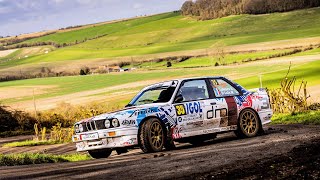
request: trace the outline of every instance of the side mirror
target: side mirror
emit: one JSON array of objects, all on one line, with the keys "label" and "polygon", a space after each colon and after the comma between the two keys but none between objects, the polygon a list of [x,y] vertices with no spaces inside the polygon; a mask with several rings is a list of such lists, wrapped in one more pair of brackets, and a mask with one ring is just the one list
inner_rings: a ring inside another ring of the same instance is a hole
[{"label": "side mirror", "polygon": [[176,96],[174,101],[175,103],[179,103],[183,101],[183,96],[180,94]]}]

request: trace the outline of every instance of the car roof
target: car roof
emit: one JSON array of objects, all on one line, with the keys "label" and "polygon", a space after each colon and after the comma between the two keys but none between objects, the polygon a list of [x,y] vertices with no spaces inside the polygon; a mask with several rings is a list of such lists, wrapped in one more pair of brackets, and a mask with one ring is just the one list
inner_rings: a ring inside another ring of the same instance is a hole
[{"label": "car roof", "polygon": [[181,81],[188,80],[201,79],[216,78],[226,78],[222,76],[204,76],[202,77],[197,77],[185,78],[177,79],[175,80]]},{"label": "car roof", "polygon": [[217,78],[221,78],[228,79],[222,76],[204,76],[202,77],[194,77],[186,78],[174,79],[165,81],[161,81],[157,83],[149,85],[151,86],[156,84],[165,83],[163,82],[177,81],[181,82],[182,81],[191,80],[202,79]]}]

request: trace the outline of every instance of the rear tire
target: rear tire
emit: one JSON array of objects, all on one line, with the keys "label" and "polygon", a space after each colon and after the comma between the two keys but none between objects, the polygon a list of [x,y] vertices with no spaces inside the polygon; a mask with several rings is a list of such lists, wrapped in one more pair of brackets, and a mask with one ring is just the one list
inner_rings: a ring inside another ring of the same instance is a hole
[{"label": "rear tire", "polygon": [[152,118],[147,120],[142,124],[139,136],[140,142],[140,147],[143,152],[148,153],[153,152],[157,152],[162,151],[163,148],[165,144],[165,133],[164,128],[159,120],[155,118]]},{"label": "rear tire", "polygon": [[240,114],[238,122],[238,128],[235,132],[236,135],[241,138],[245,138],[252,137],[256,136],[260,131],[261,133],[261,124],[259,119],[258,116],[254,110],[250,109],[244,109]]},{"label": "rear tire", "polygon": [[111,149],[102,149],[100,150],[92,150],[88,151],[88,152],[92,158],[99,159],[103,158],[107,158],[111,155],[112,151]]}]

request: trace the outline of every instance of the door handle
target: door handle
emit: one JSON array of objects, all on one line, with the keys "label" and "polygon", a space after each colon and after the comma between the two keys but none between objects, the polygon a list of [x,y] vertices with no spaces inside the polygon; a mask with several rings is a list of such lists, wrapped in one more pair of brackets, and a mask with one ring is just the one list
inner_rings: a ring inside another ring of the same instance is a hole
[{"label": "door handle", "polygon": [[212,102],[209,104],[213,105],[216,105],[216,102]]}]

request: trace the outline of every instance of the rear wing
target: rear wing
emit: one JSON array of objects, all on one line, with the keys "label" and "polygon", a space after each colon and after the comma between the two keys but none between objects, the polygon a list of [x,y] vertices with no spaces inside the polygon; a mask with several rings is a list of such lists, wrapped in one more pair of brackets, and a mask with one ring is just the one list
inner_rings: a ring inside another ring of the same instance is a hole
[{"label": "rear wing", "polygon": [[250,92],[256,95],[267,95],[268,97],[268,93],[266,88],[257,88],[248,90]]}]

